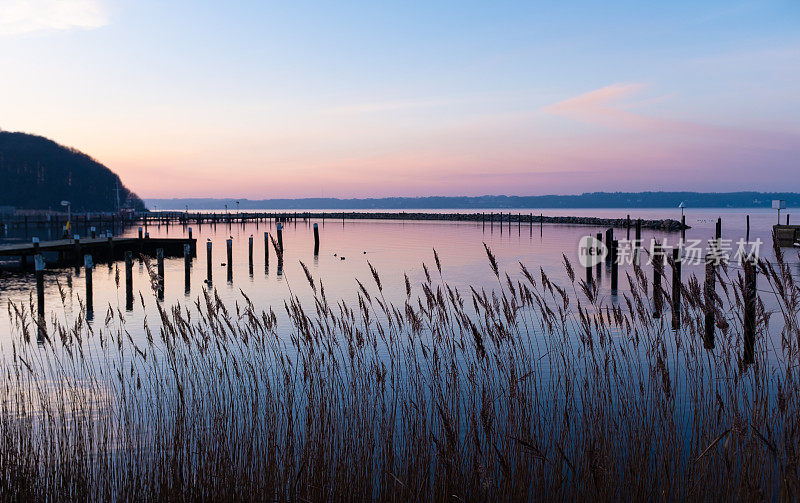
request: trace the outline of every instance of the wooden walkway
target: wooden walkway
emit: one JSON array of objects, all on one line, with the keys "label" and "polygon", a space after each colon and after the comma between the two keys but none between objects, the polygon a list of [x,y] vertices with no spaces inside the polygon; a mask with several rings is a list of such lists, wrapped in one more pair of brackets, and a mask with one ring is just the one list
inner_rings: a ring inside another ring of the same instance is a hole
[{"label": "wooden walkway", "polygon": [[104,260],[114,260],[124,258],[125,252],[130,251],[136,254],[155,256],[157,249],[162,249],[165,256],[183,256],[184,245],[190,244],[193,256],[196,250],[196,239],[190,238],[160,238],[96,237],[98,238],[65,239],[45,241],[38,243],[28,242],[4,244],[0,245],[0,257],[19,258],[21,266],[25,267],[29,262],[26,258],[39,254],[56,255],[58,263],[67,262],[83,263],[83,255],[91,255],[95,261]]}]

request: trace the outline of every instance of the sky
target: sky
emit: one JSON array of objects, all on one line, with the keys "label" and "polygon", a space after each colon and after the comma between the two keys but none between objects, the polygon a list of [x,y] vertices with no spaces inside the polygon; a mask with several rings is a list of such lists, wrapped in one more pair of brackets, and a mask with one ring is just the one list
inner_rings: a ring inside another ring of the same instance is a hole
[{"label": "sky", "polygon": [[229,197],[244,198],[571,194],[596,191],[684,190],[703,191],[800,191],[800,2],[796,0],[630,2],[308,1],[0,0],[0,129],[38,134],[87,153],[119,174],[126,185],[143,197]]}]

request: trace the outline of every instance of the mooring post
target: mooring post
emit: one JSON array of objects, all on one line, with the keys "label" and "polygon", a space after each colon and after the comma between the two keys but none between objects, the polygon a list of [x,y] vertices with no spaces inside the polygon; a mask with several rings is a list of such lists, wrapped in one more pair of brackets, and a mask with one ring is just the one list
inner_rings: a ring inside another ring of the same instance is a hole
[{"label": "mooring post", "polygon": [[140,225],[138,228],[138,239],[141,240],[143,239],[143,229]]},{"label": "mooring post", "polygon": [[207,283],[211,286],[212,280],[212,242],[209,240],[206,247],[207,255]]},{"label": "mooring post", "polygon": [[627,214],[626,217],[626,222],[625,226],[626,230],[626,240],[630,240],[631,219],[629,214]]},{"label": "mooring post", "polygon": [[756,315],[756,269],[751,256],[743,261],[744,275],[744,289],[743,293],[744,301],[744,319],[743,323],[744,335],[744,341],[743,362],[746,364],[754,363],[754,349],[755,337]]},{"label": "mooring post", "polygon": [[591,241],[591,234],[587,240],[587,248],[585,252],[585,272],[586,276],[585,280],[588,286],[592,281],[592,264],[591,260],[594,255],[594,247],[590,245]]},{"label": "mooring post", "polygon": [[[188,237],[190,241],[190,245],[191,245],[191,241],[193,238],[193,231],[192,227],[188,227]],[[194,250],[190,250],[192,251],[192,254],[194,254]],[[190,247],[191,249],[191,246]]]},{"label": "mooring post", "polygon": [[132,310],[133,304],[133,275],[132,270],[133,264],[132,251],[129,250],[125,252],[125,276],[126,298],[126,310]]},{"label": "mooring post", "polygon": [[283,224],[278,222],[277,226],[277,230],[278,246],[282,254],[283,248],[283,239],[282,234]]},{"label": "mooring post", "polygon": [[228,238],[226,241],[227,261],[227,280],[229,283],[232,282],[233,277],[232,268],[232,239]]},{"label": "mooring post", "polygon": [[80,263],[79,260],[82,255],[81,251],[80,238],[78,234],[73,235],[73,247],[74,265],[75,263],[78,268]]},{"label": "mooring post", "polygon": [[543,234],[543,213],[541,213],[540,216],[540,236],[544,235]]},{"label": "mooring post", "polygon": [[193,252],[190,244],[184,244],[183,248],[184,258],[185,280],[185,293],[188,294],[190,293],[191,278],[191,264]]},{"label": "mooring post", "polygon": [[790,225],[790,214],[787,213],[786,216],[786,224],[787,226]]},{"label": "mooring post", "polygon": [[612,293],[616,293],[618,289],[618,268],[619,264],[618,247],[618,240],[613,240],[610,247],[612,260],[611,269],[611,287]]},{"label": "mooring post", "polygon": [[722,224],[721,217],[719,217],[716,223],[715,239],[719,240],[721,239],[722,229]]},{"label": "mooring post", "polygon": [[93,284],[92,277],[93,263],[92,256],[87,253],[84,257],[85,276],[86,294],[86,300],[87,318],[90,319],[93,317]]},{"label": "mooring post", "polygon": [[653,247],[653,299],[653,309],[654,307],[653,317],[657,319],[661,317],[662,306],[663,300],[662,301],[661,281],[663,273],[663,253],[660,244],[656,243]]},{"label": "mooring post", "polygon": [[96,238],[96,228],[97,227],[94,226],[90,227],[90,231],[91,237],[92,239]]},{"label": "mooring post", "polygon": [[264,253],[265,267],[265,271],[268,271],[269,263],[269,234],[266,230],[264,233]]},{"label": "mooring post", "polygon": [[40,241],[38,237],[34,237],[32,238],[32,242],[34,253],[34,254],[38,254],[39,253],[40,245]]},{"label": "mooring post", "polygon": [[314,223],[313,227],[314,235],[314,254],[316,257],[319,253],[319,232],[317,223]]},{"label": "mooring post", "polygon": [[746,215],[746,241],[749,242],[750,240],[750,214]]},{"label": "mooring post", "polygon": [[37,299],[38,317],[40,325],[44,323],[45,311],[44,286],[44,273],[45,263],[42,254],[38,254],[34,256],[35,269],[36,283]]},{"label": "mooring post", "polygon": [[[597,279],[599,282],[602,268],[603,260],[600,259],[600,254],[602,246],[602,239],[603,233],[597,233],[596,236],[596,258],[597,256],[596,273]],[[610,250],[607,250],[607,256],[611,255],[610,254]]]},{"label": "mooring post", "polygon": [[681,307],[681,267],[682,259],[680,246],[672,249],[672,328],[677,330],[680,326],[680,319],[681,315],[680,311]]},{"label": "mooring post", "polygon": [[704,344],[704,348],[712,350],[715,346],[714,342],[715,320],[715,293],[716,271],[715,272],[716,257],[716,253],[707,253],[706,258],[704,293],[704,313],[705,317]]},{"label": "mooring post", "polygon": [[682,215],[681,218],[681,238],[685,240],[686,231],[685,216],[686,215]]},{"label": "mooring post", "polygon": [[163,248],[157,248],[156,251],[157,263],[158,285],[158,298],[163,301],[164,295],[164,286],[165,282],[164,275],[164,252]]},{"label": "mooring post", "polygon": [[641,247],[641,238],[642,222],[641,218],[638,218],[636,222],[635,231],[635,242],[634,247],[637,248]]},{"label": "mooring post", "polygon": [[252,233],[249,237],[248,242],[248,265],[249,275],[252,276],[253,274],[253,237]]}]

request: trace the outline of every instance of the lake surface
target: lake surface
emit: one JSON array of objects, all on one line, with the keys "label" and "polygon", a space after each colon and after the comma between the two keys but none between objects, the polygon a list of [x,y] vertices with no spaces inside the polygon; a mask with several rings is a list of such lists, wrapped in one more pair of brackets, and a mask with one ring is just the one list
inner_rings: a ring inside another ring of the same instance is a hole
[{"label": "lake surface", "polygon": [[[206,287],[206,240],[213,242],[213,286],[229,309],[242,302],[242,292],[250,298],[258,309],[273,308],[280,321],[285,316],[284,302],[291,294],[303,301],[312,299],[312,290],[300,263],[305,263],[316,282],[321,282],[329,300],[356,301],[359,279],[364,284],[373,283],[369,263],[378,271],[386,298],[391,302],[403,302],[406,296],[404,273],[408,276],[414,294],[421,294],[418,286],[426,279],[423,264],[435,275],[434,248],[440,257],[444,281],[463,291],[473,288],[490,290],[498,286],[483,245],[488,245],[496,256],[501,270],[516,279],[520,274],[520,262],[537,274],[540,266],[553,280],[565,287],[568,283],[563,256],[570,260],[579,279],[585,274],[578,262],[578,243],[583,236],[604,232],[605,228],[550,224],[484,224],[472,222],[351,220],[311,221],[284,224],[284,268],[278,275],[276,255],[270,245],[270,266],[265,267],[264,232],[276,233],[276,223],[177,225],[152,225],[147,228],[151,236],[186,237],[191,226],[198,243],[197,257],[193,259],[189,291],[185,287],[183,258],[166,258],[164,305],[193,303]],[[93,276],[95,317],[102,321],[109,308],[125,314],[131,334],[137,340],[143,337],[143,321],[157,322],[156,300],[145,264],[134,260],[134,309],[125,311],[124,263],[97,264]],[[751,225],[750,242],[761,239],[760,256],[773,258],[771,228],[777,219],[773,209],[687,209],[687,241],[698,239],[704,256],[708,238],[713,238],[717,217],[723,218],[723,239],[729,240],[732,260],[739,240],[745,237],[746,215],[750,215]],[[86,293],[83,268],[59,268],[46,270],[45,289],[48,321],[54,317],[68,324],[74,322]],[[551,210],[511,210],[512,214],[553,216],[589,216],[606,218],[681,219],[678,209],[559,209]],[[0,273],[0,304],[35,302],[35,284],[31,273],[4,271]],[[652,238],[673,246],[681,234],[642,229],[643,246],[649,247]],[[6,350],[13,330],[9,315],[0,318],[0,341]],[[233,241],[233,281],[227,281],[225,241],[230,237]],[[599,278],[601,296],[610,296],[610,270],[602,265]],[[684,282],[692,274],[703,277],[704,266],[685,263],[683,269]],[[313,223],[319,224],[321,246],[318,257],[313,254]],[[800,262],[793,249],[785,249],[794,272],[800,278]],[[632,267],[623,264],[619,277],[620,295],[628,288],[625,274]],[[248,262],[248,237],[254,237],[254,263],[251,273]],[[626,229],[615,229],[615,238],[626,239]],[[123,235],[136,236],[137,228],[128,228]],[[11,235],[6,240],[31,238]],[[652,275],[652,267],[645,266],[646,274]],[[487,209],[485,213],[509,210]]]}]

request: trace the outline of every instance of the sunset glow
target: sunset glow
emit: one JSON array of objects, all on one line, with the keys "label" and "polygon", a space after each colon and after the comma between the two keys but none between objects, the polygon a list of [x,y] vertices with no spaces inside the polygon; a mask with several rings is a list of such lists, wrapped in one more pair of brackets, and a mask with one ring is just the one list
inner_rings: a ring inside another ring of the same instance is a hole
[{"label": "sunset glow", "polygon": [[326,3],[314,7],[282,4],[75,0],[9,1],[0,6],[0,129],[40,134],[88,153],[119,174],[126,184],[143,197],[336,197],[575,193],[600,190],[800,190],[796,173],[800,158],[800,8],[795,1],[677,3],[610,7],[592,2],[564,7],[550,5],[438,4]]}]

